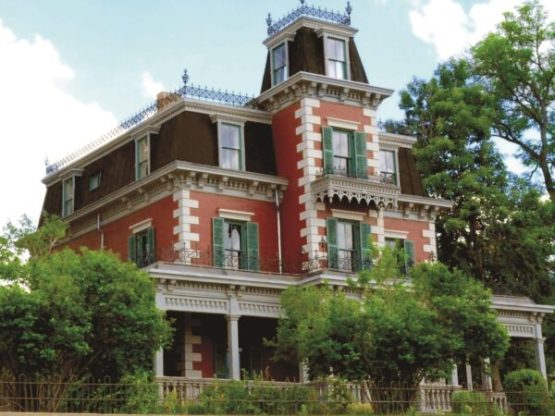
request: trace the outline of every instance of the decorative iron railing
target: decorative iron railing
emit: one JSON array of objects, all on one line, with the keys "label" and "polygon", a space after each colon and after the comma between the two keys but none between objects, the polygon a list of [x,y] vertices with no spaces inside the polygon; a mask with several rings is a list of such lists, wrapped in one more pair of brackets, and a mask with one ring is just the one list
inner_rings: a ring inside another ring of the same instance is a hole
[{"label": "decorative iron railing", "polygon": [[[113,129],[69,155],[51,164],[47,165],[46,170],[47,175],[51,174],[55,172],[94,150],[113,139],[122,135],[134,127],[151,118],[160,108],[160,100],[156,100],[145,107],[122,121]],[[182,79],[184,85],[180,88],[166,94],[165,99],[173,101],[187,97],[193,98],[235,106],[245,106],[255,97],[250,95],[195,85],[187,85],[189,78],[185,69]]]},{"label": "decorative iron railing", "polygon": [[368,179],[368,175],[366,171],[362,172],[352,168],[352,166],[345,167],[335,166],[328,166],[323,169],[323,175],[332,175],[348,177],[362,179]]},{"label": "decorative iron railing", "polygon": [[268,27],[267,32],[269,36],[273,35],[297,20],[302,17],[312,17],[321,20],[344,25],[350,25],[352,8],[348,0],[346,6],[345,13],[329,10],[305,4],[305,0],[300,0],[301,5],[282,18],[274,22],[270,14],[267,15],[266,22]]}]

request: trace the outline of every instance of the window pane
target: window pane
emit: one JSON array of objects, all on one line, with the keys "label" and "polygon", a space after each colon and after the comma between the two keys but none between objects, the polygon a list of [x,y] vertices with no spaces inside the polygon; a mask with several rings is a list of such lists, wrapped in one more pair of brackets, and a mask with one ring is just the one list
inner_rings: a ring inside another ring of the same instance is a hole
[{"label": "window pane", "polygon": [[395,163],[394,152],[390,151],[380,151],[380,169],[382,172],[395,173]]},{"label": "window pane", "polygon": [[343,40],[336,39],[332,38],[328,38],[326,43],[328,47],[327,54],[328,59],[331,59],[336,61],[340,61],[345,62],[345,44]]},{"label": "window pane", "polygon": [[286,78],[286,70],[285,66],[274,71],[274,80],[273,78],[274,84],[277,84],[283,82]]},{"label": "window pane", "polygon": [[223,262],[225,267],[238,268],[240,267],[241,249],[241,224],[227,223],[227,221],[224,225],[224,245],[225,257]]},{"label": "window pane", "polygon": [[240,127],[238,126],[227,124],[221,124],[221,146],[227,148],[240,149]]},{"label": "window pane", "polygon": [[137,141],[137,150],[138,162],[142,162],[148,160],[148,153],[147,138],[145,137]]},{"label": "window pane", "polygon": [[338,249],[349,250],[353,250],[353,225],[350,223],[338,222],[337,227],[337,243]]},{"label": "window pane", "polygon": [[333,131],[333,152],[335,156],[349,157],[349,138],[347,133],[345,132]]},{"label": "window pane", "polygon": [[280,68],[286,66],[286,53],[285,44],[283,44],[273,49],[273,61],[274,69]]},{"label": "window pane", "polygon": [[227,169],[233,169],[237,170],[240,169],[240,151],[231,149],[222,149],[221,167]]},{"label": "window pane", "polygon": [[71,201],[73,198],[73,179],[69,179],[65,181],[64,182],[64,201]]},{"label": "window pane", "polygon": [[138,179],[143,178],[147,176],[149,172],[148,171],[148,160],[140,163],[139,162],[138,169]]},{"label": "window pane", "polygon": [[224,248],[227,250],[234,250],[241,251],[241,227],[239,224],[229,223],[225,222],[224,225]]}]

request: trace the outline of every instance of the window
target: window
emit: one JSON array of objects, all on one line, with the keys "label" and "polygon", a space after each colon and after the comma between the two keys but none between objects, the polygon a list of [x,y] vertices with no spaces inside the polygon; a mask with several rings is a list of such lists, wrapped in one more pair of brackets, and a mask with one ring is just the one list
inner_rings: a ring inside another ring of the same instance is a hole
[{"label": "window", "polygon": [[380,164],[380,182],[385,183],[397,185],[396,162],[395,151],[390,151],[382,150],[379,152]]},{"label": "window", "polygon": [[335,218],[328,218],[327,223],[328,264],[329,268],[343,271],[352,272],[370,268],[371,264],[371,230],[369,224],[353,221],[346,221]]},{"label": "window", "polygon": [[288,76],[287,65],[287,43],[284,43],[272,49],[272,85],[276,85],[286,80]]},{"label": "window", "polygon": [[242,126],[228,123],[221,123],[219,129],[220,157],[220,167],[228,169],[240,170],[243,169],[243,165]]},{"label": "window", "polygon": [[62,217],[68,216],[72,214],[74,210],[74,199],[75,181],[75,177],[71,176],[73,177],[63,180],[62,185]]},{"label": "window", "polygon": [[333,157],[333,163],[332,165],[333,173],[346,176],[351,172],[352,166],[351,154],[353,153],[352,148],[353,147],[352,140],[352,134],[342,131],[334,130],[332,139]]},{"label": "window", "polygon": [[214,266],[236,269],[259,270],[258,233],[258,224],[250,222],[233,221],[222,218],[213,218],[213,262]]},{"label": "window", "polygon": [[397,238],[389,238],[385,237],[385,244],[389,247],[397,252],[399,258],[398,259],[400,266],[402,274],[407,275],[409,270],[415,263],[414,242],[410,240]]},{"label": "window", "polygon": [[359,178],[367,178],[367,160],[366,137],[365,133],[341,130],[328,127],[323,127],[324,159],[324,173],[329,174],[354,177]]},{"label": "window", "polygon": [[326,50],[326,70],[327,76],[340,79],[348,79],[347,72],[347,59],[345,41],[343,40],[331,37],[327,37],[325,40]]},{"label": "window", "polygon": [[89,191],[92,191],[99,188],[101,181],[101,173],[100,171],[94,174],[89,177]]},{"label": "window", "polygon": [[153,226],[134,233],[129,238],[128,244],[129,246],[129,260],[134,262],[137,266],[141,268],[153,263],[155,260],[155,236]]},{"label": "window", "polygon": [[135,151],[136,159],[136,181],[145,177],[150,173],[149,142],[149,137],[148,135],[136,140],[135,145],[136,153]]}]

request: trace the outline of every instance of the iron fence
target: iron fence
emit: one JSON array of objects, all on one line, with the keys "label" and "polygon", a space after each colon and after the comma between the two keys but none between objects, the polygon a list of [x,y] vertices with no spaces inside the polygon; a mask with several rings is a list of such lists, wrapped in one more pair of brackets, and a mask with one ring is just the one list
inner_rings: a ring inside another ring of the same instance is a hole
[{"label": "iron fence", "polygon": [[51,378],[33,379],[20,378],[11,380],[5,377],[0,380],[0,411],[13,412],[99,413],[220,414],[340,414],[348,413],[365,414],[402,414],[407,412],[468,414],[477,415],[496,415],[507,414],[535,416],[550,416],[555,408],[547,390],[527,391],[520,392],[464,391],[460,387],[441,384],[425,384],[417,387],[394,385],[377,385],[370,382],[348,383],[331,380],[303,383],[263,381],[236,381],[217,379],[190,379],[179,377],[161,377],[151,382],[141,380],[124,383],[112,383],[107,380],[96,382],[85,380],[66,382]]}]

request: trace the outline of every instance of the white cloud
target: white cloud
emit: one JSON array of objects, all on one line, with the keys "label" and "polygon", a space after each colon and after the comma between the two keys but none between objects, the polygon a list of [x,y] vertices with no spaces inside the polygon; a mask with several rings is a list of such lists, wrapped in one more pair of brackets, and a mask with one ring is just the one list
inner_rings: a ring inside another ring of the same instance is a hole
[{"label": "white cloud", "polygon": [[154,80],[152,76],[149,72],[144,72],[142,75],[142,82],[143,96],[150,98],[155,99],[158,93],[165,90],[164,85],[160,82]]},{"label": "white cloud", "polygon": [[[425,2],[412,0],[411,4],[412,8],[409,13],[409,17],[413,34],[420,39],[434,46],[437,56],[441,60],[463,53],[468,47],[482,39],[488,32],[493,31],[498,23],[502,21],[504,12],[514,10],[515,6],[523,2],[519,0],[487,0],[473,5],[467,13],[460,3],[454,0],[429,0]],[[555,16],[555,2],[544,0],[543,4],[551,17]]]},{"label": "white cloud", "polygon": [[74,70],[62,61],[56,48],[49,40],[37,35],[30,39],[19,38],[0,20],[0,131],[0,142],[3,147],[0,153],[0,186],[3,202],[0,206],[0,227],[8,219],[17,220],[24,212],[36,221],[40,212],[45,188],[41,181],[44,176],[46,156],[52,162],[66,155],[99,136],[115,125],[117,121],[113,114],[101,108],[98,104],[84,102],[66,92],[64,86],[75,78]]}]

